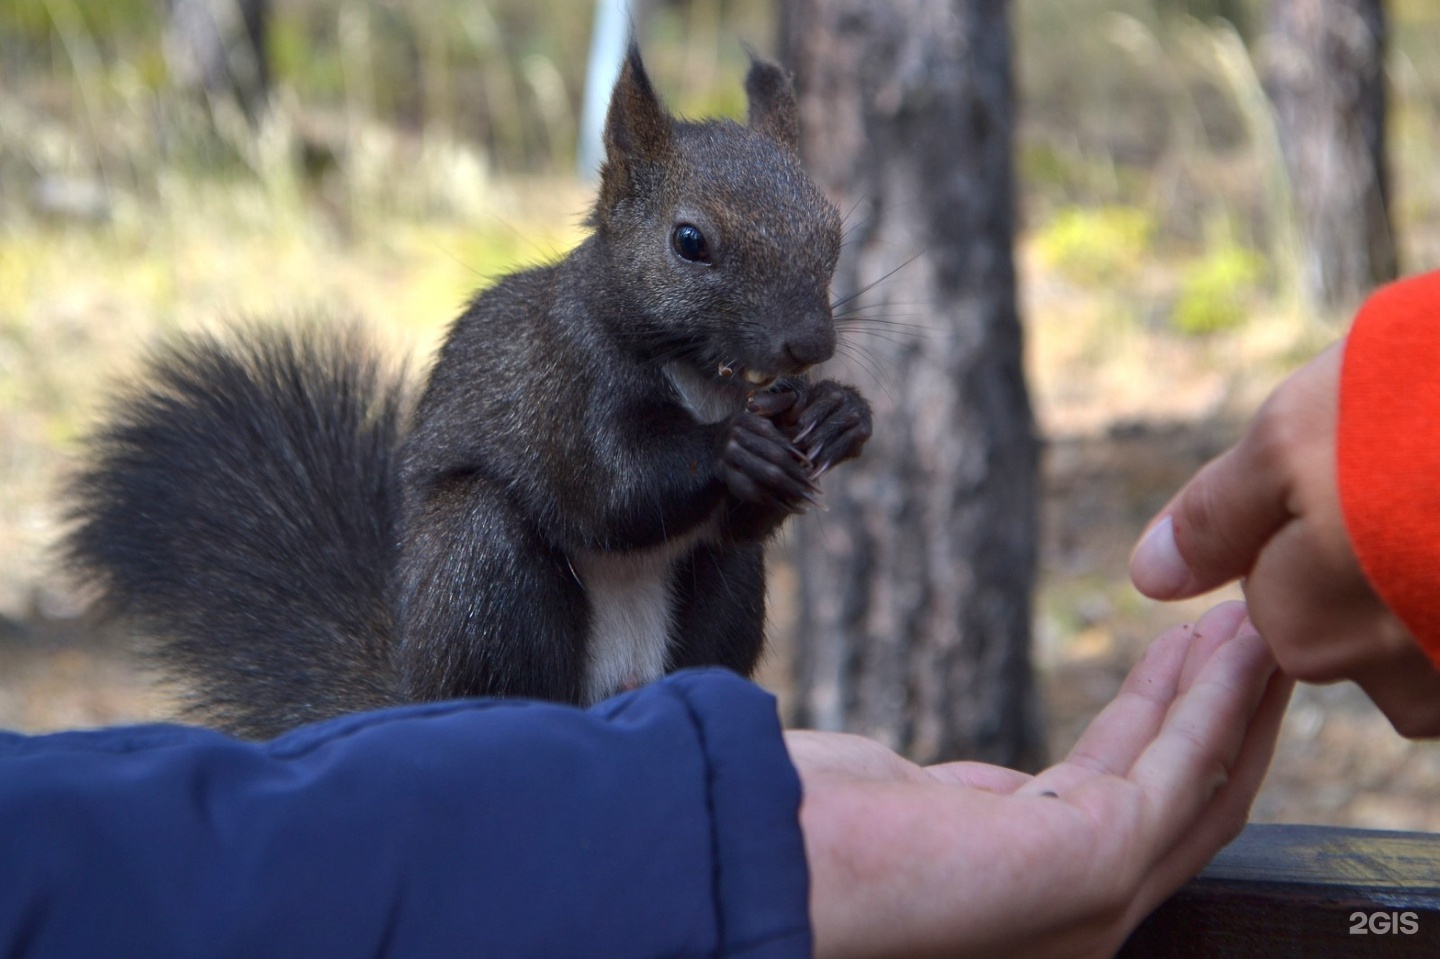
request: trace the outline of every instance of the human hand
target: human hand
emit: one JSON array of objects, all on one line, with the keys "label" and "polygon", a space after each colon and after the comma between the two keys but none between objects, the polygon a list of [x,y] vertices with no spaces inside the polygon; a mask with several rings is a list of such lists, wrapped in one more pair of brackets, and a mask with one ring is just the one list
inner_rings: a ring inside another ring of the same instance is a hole
[{"label": "human hand", "polygon": [[801,817],[811,875],[811,911],[817,957],[923,955],[1096,957],[1113,955],[1130,931],[1239,832],[1268,765],[1290,688],[1237,602],[1211,609],[1195,627],[1175,627],[1154,642],[1112,703],[1097,716],[1065,761],[1033,776],[996,766],[965,761],[921,768],[869,739],[832,733],[790,732],[786,741],[805,789]]},{"label": "human hand", "polygon": [[1251,619],[1270,645],[1282,670],[1297,679],[1320,683],[1351,679],[1360,685],[1403,736],[1440,736],[1440,673],[1369,584],[1355,555],[1343,520],[1336,478],[1336,428],[1343,342],[1330,348],[1283,382],[1265,403],[1238,444],[1203,468],[1169,503],[1142,538],[1131,560],[1131,578],[1142,594],[1164,600],[1192,597],[1241,576]]}]

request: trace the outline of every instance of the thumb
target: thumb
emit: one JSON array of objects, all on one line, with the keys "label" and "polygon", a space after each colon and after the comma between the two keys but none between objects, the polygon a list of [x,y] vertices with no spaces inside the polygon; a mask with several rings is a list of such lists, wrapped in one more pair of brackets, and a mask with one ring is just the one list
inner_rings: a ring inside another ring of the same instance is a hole
[{"label": "thumb", "polygon": [[1130,561],[1131,580],[1141,593],[1157,600],[1181,599],[1201,594],[1247,574],[1264,546],[1292,517],[1288,506],[1288,483],[1272,457],[1264,453],[1263,418],[1236,446],[1208,464],[1169,503],[1138,542]]},{"label": "thumb", "polygon": [[1142,594],[1158,599],[1178,599],[1196,595],[1248,574],[1268,542],[1286,525],[1306,511],[1339,514],[1335,486],[1336,426],[1343,339],[1294,373],[1270,395],[1237,445],[1208,464],[1180,491],[1143,536],[1131,558],[1131,579]]}]

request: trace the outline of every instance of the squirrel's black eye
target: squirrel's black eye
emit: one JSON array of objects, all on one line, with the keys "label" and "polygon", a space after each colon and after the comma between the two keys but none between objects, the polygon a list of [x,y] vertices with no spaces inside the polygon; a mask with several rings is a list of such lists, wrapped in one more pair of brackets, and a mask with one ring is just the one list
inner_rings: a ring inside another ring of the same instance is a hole
[{"label": "squirrel's black eye", "polygon": [[703,233],[692,224],[682,223],[673,230],[671,239],[672,247],[677,255],[687,261],[699,263],[710,263],[710,251]]}]

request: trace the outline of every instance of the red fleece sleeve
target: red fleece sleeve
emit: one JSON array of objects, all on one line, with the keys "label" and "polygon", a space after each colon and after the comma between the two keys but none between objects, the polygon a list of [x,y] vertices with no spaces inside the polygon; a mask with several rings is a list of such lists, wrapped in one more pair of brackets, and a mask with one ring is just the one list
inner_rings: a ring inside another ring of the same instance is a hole
[{"label": "red fleece sleeve", "polygon": [[1346,345],[1342,371],[1338,433],[1338,482],[1345,521],[1362,568],[1376,590],[1440,666],[1440,271],[1395,283],[1377,292],[1360,311]]}]

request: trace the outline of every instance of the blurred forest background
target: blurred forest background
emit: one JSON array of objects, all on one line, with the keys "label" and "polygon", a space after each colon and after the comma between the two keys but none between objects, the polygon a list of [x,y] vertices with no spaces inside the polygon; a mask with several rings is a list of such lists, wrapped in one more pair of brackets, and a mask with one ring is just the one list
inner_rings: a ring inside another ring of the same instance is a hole
[{"label": "blurred forest background", "polygon": [[[105,392],[162,332],[248,315],[357,314],[418,368],[469,293],[505,270],[559,255],[578,239],[591,185],[573,172],[592,19],[591,4],[562,0],[274,0],[269,26],[269,108],[208,95],[190,77],[159,0],[0,0],[0,727],[40,730],[163,717],[170,705],[121,638],[91,629],[80,617],[84,600],[54,569],[48,553],[61,525],[58,486],[77,439],[104,409]],[[1018,0],[1012,6],[1019,113],[1016,148],[1022,229],[1017,253],[1027,373],[1044,446],[1042,523],[1034,653],[1051,751],[1064,751],[1152,636],[1217,599],[1161,607],[1135,595],[1124,576],[1128,549],[1146,520],[1199,465],[1224,448],[1275,382],[1343,330],[1348,313],[1316,307],[1307,296],[1274,119],[1264,92],[1265,0]],[[1440,830],[1440,747],[1401,741],[1355,689],[1338,685],[1297,694],[1256,819]],[[1440,7],[1430,0],[1391,0],[1388,60],[1391,214],[1403,273],[1440,266]],[[770,0],[657,1],[649,6],[640,32],[655,83],[676,113],[742,115],[743,41],[774,54],[777,22]],[[779,562],[773,585],[776,648],[764,680],[785,696],[794,574]],[[885,391],[885,369],[860,389]]]}]

